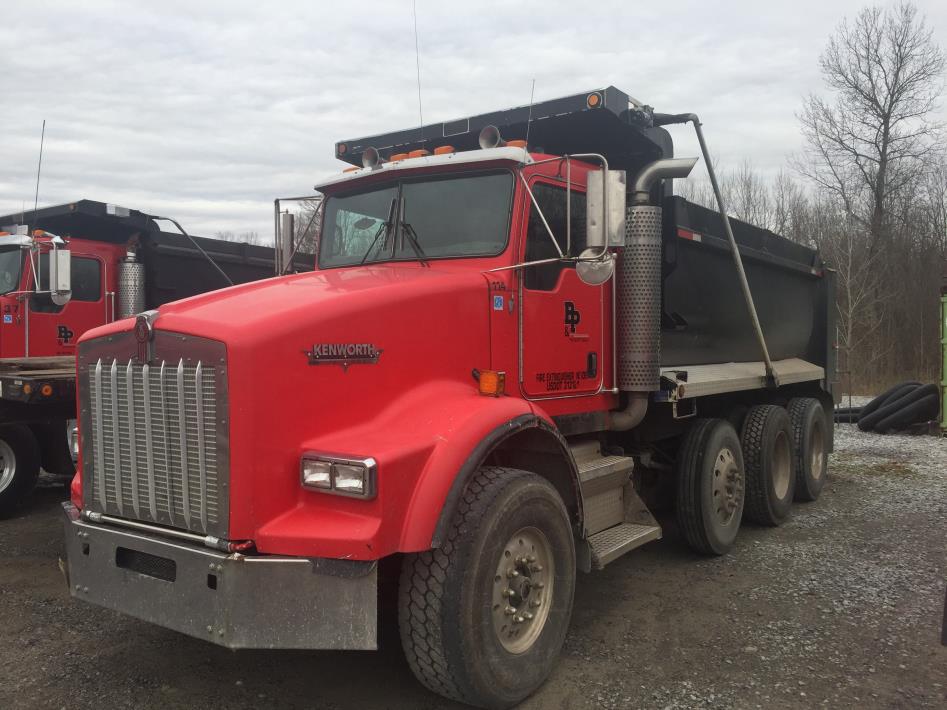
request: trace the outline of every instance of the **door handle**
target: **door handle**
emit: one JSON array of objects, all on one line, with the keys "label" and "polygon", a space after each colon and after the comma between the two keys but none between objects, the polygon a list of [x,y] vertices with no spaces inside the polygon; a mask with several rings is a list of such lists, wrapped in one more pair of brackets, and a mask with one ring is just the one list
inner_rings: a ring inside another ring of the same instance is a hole
[{"label": "door handle", "polygon": [[586,374],[589,379],[594,379],[597,375],[597,352],[589,352],[587,355],[587,367]]}]

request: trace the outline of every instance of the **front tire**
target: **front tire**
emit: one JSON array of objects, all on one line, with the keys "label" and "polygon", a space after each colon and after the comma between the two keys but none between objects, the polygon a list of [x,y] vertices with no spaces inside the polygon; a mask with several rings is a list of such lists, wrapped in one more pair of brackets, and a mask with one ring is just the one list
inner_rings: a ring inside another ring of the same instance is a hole
[{"label": "front tire", "polygon": [[568,513],[554,486],[535,474],[508,468],[484,467],[469,484],[456,512],[447,539],[440,548],[404,557],[399,588],[399,624],[404,651],[414,675],[432,691],[469,704],[489,708],[509,708],[524,699],[544,682],[557,662],[570,620],[575,582],[575,548]]},{"label": "front tire", "polygon": [[35,487],[38,478],[40,457],[39,447],[35,437],[28,427],[20,425],[0,426],[0,517],[5,517],[10,515],[25,502]]}]

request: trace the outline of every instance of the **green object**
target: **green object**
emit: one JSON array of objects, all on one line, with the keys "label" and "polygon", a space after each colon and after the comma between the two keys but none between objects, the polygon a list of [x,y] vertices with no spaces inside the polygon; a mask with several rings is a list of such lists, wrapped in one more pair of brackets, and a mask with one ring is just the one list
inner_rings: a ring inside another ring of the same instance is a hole
[{"label": "green object", "polygon": [[947,291],[943,291],[941,297],[941,333],[942,355],[941,388],[941,420],[940,424],[942,432],[947,434]]}]

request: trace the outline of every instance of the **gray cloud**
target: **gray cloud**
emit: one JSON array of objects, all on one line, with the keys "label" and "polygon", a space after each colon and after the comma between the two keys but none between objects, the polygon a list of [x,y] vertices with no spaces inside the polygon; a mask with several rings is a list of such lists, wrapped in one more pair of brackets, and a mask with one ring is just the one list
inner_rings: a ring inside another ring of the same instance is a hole
[{"label": "gray cloud", "polygon": [[[87,197],[174,216],[196,233],[270,231],[272,198],[307,193],[316,180],[343,167],[332,157],[335,140],[416,125],[418,117],[411,1],[334,3],[184,2],[8,2],[0,6],[5,39],[0,45],[0,92],[4,106],[0,127],[0,214],[32,205],[40,124],[48,120],[40,204],[54,204]],[[821,90],[816,57],[841,16],[857,12],[863,2],[761,2],[588,3],[577,11],[575,2],[459,3],[418,0],[424,118],[426,123],[526,103],[535,77],[537,101],[611,84],[663,110],[700,112],[714,153],[728,166],[749,159],[764,172],[775,172],[800,145],[795,113],[805,92]],[[920,3],[941,45],[947,47],[947,5],[933,0]],[[679,155],[697,152],[689,133],[676,132]]]}]

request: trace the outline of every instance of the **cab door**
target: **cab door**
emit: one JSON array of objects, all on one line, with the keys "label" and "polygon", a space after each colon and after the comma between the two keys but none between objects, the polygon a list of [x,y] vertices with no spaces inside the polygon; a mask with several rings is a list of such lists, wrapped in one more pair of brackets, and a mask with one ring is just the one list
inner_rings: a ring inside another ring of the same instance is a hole
[{"label": "cab door", "polygon": [[[73,250],[71,261],[71,277],[72,297],[65,305],[54,304],[48,294],[32,294],[24,307],[29,309],[29,356],[71,356],[75,354],[76,341],[85,331],[111,321],[111,305],[108,301],[106,284],[107,272],[105,259],[97,254]],[[40,290],[48,290],[49,253],[39,255]]]},{"label": "cab door", "polygon": [[[520,326],[522,357],[521,385],[524,395],[531,399],[588,395],[599,392],[603,379],[603,323],[605,286],[588,286],[578,278],[574,265],[562,261],[521,268],[522,316]],[[551,230],[556,237],[562,250],[566,252],[566,189],[563,185],[537,180],[530,187]],[[524,262],[555,258],[558,253],[531,200],[527,200],[530,212],[527,220]],[[585,194],[573,188],[570,192],[571,255],[580,254],[586,245],[586,229]]]}]

